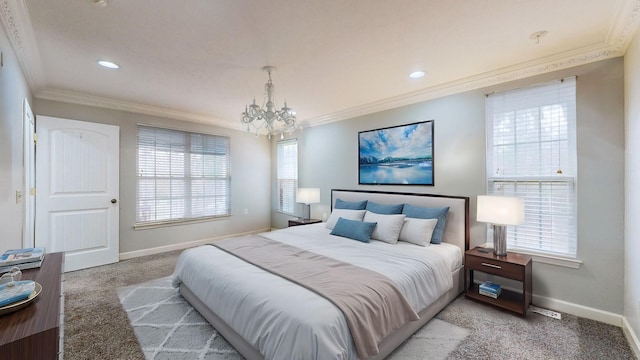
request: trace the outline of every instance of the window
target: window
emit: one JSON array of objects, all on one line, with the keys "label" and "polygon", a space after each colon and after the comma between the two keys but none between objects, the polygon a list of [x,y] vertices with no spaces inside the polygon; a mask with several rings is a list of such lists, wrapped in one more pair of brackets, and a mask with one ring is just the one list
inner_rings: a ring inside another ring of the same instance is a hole
[{"label": "window", "polygon": [[295,199],[298,182],[298,162],[297,139],[290,139],[292,140],[280,141],[277,144],[277,176],[278,198],[278,210],[287,213],[293,214],[295,210]]},{"label": "window", "polygon": [[137,194],[136,223],[141,224],[160,223],[226,216],[230,216],[230,174],[229,137],[202,134],[144,126],[138,126],[137,143]]},{"label": "window", "polygon": [[489,95],[486,102],[487,148],[487,194],[524,197],[525,206],[525,223],[509,229],[507,241],[509,249],[530,251],[536,253],[575,258],[577,251],[576,218],[576,143],[575,139],[576,109],[576,82],[575,77],[522,89]]}]

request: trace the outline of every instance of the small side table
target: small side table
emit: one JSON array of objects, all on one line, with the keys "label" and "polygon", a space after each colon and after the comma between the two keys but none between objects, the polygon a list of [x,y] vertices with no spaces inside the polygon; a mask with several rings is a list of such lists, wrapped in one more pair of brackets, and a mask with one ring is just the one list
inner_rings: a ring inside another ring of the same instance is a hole
[{"label": "small side table", "polygon": [[[519,254],[509,253],[505,256],[497,256],[493,254],[492,249],[487,252],[480,252],[478,247],[465,252],[465,296],[470,299],[484,303],[525,316],[532,301],[532,260],[530,256]],[[479,294],[479,284],[474,284],[474,270],[485,273],[498,276],[504,278],[518,281],[522,283],[522,292],[516,292],[503,288],[500,296],[496,299]]]},{"label": "small side table", "polygon": [[319,219],[290,219],[292,220],[288,220],[288,227],[305,225],[323,222]]}]

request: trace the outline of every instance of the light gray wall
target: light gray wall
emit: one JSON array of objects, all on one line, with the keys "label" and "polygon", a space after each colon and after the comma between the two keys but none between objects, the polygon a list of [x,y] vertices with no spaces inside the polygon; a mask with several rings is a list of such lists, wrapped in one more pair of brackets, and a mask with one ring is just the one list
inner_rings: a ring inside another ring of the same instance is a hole
[{"label": "light gray wall", "polygon": [[[268,229],[270,225],[270,175],[271,163],[270,144],[264,136],[258,138],[248,133],[229,129],[107,109],[37,99],[33,106],[37,124],[37,116],[42,115],[114,125],[120,126],[120,254],[127,253],[174,245],[194,241]],[[138,123],[211,134],[229,136],[231,147],[231,166],[232,178],[231,199],[232,217],[206,222],[139,230],[134,230],[136,189],[136,127]]]},{"label": "light gray wall", "polygon": [[[368,189],[470,196],[471,245],[484,243],[486,238],[485,225],[475,221],[476,196],[485,193],[485,94],[573,75],[577,75],[578,208],[578,258],[584,262],[579,270],[539,263],[534,264],[534,291],[536,295],[565,301],[619,314],[623,311],[623,212],[624,137],[623,76],[623,62],[621,57],[487,88],[446,97],[326,125],[309,128],[295,135],[300,141],[299,177],[300,187],[320,187],[322,203],[312,205],[312,217],[319,218],[330,211],[330,188]],[[367,130],[430,119],[434,119],[435,187],[397,186],[358,186],[357,131]],[[274,214],[272,225],[276,227],[286,227],[285,216]],[[271,153],[275,160],[274,146]]]},{"label": "light gray wall", "polygon": [[24,172],[23,163],[23,102],[26,97],[31,104],[31,93],[3,26],[0,26],[0,51],[3,55],[4,61],[4,66],[0,67],[0,230],[0,250],[22,247],[22,226],[24,219],[24,201],[17,203],[16,198],[16,190],[23,190],[24,185],[23,176]]},{"label": "light gray wall", "polygon": [[[475,93],[465,93],[343,121],[306,129],[297,136],[299,143],[299,187],[319,187],[321,191],[321,204],[315,204],[311,206],[312,217],[321,219],[330,212],[330,190],[334,188],[351,189],[355,188],[410,192],[421,192],[465,196],[484,192],[485,186],[483,182],[471,182],[458,175],[462,173],[477,174],[482,179],[484,175],[484,150],[476,151],[485,148],[484,125],[484,111],[479,113],[474,110],[483,107],[484,98]],[[358,150],[357,135],[360,131],[432,119],[436,120],[434,126],[434,157],[436,161],[434,169],[434,187],[404,186],[358,186]],[[283,217],[276,214],[273,218],[273,226],[278,228],[286,226]],[[473,238],[478,238],[484,230],[484,226],[473,224],[472,232]],[[472,211],[475,215],[475,199],[471,199]],[[458,106],[458,104],[468,104],[469,106]],[[274,151],[273,155],[275,163],[276,156]]]},{"label": "light gray wall", "polygon": [[640,86],[640,33],[636,33],[635,37],[625,56],[625,105],[626,109],[625,130],[626,145],[625,150],[625,250],[624,262],[625,266],[624,277],[625,282],[624,315],[628,325],[637,338],[640,334],[640,202]]}]

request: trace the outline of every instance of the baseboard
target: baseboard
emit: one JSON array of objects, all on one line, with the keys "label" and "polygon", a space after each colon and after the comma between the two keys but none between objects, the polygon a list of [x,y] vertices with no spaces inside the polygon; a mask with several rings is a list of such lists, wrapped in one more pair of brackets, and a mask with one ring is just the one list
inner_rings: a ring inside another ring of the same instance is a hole
[{"label": "baseboard", "polygon": [[623,319],[622,315],[585,306],[556,299],[540,296],[534,294],[533,297],[532,302],[535,306],[569,314],[597,321],[620,327],[623,325]]},{"label": "baseboard", "polygon": [[640,359],[640,342],[636,334],[633,329],[628,322],[626,317],[623,317],[623,324],[622,328],[632,350],[636,358]]},{"label": "baseboard", "polygon": [[174,244],[158,247],[122,253],[119,254],[119,260],[123,260],[135,258],[150,255],[177,250],[181,250],[206,244],[227,238],[243,236],[257,234],[269,231],[269,228],[254,231],[239,233],[217,237],[204,239],[188,242]]}]

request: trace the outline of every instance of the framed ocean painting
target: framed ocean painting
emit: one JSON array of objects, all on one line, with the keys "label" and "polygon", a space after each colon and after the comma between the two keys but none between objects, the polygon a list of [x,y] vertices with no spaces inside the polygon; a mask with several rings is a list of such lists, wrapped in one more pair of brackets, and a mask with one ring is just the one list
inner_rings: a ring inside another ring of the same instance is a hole
[{"label": "framed ocean painting", "polygon": [[372,130],[358,132],[359,156],[359,184],[366,185],[434,185],[433,156],[433,120]]}]

